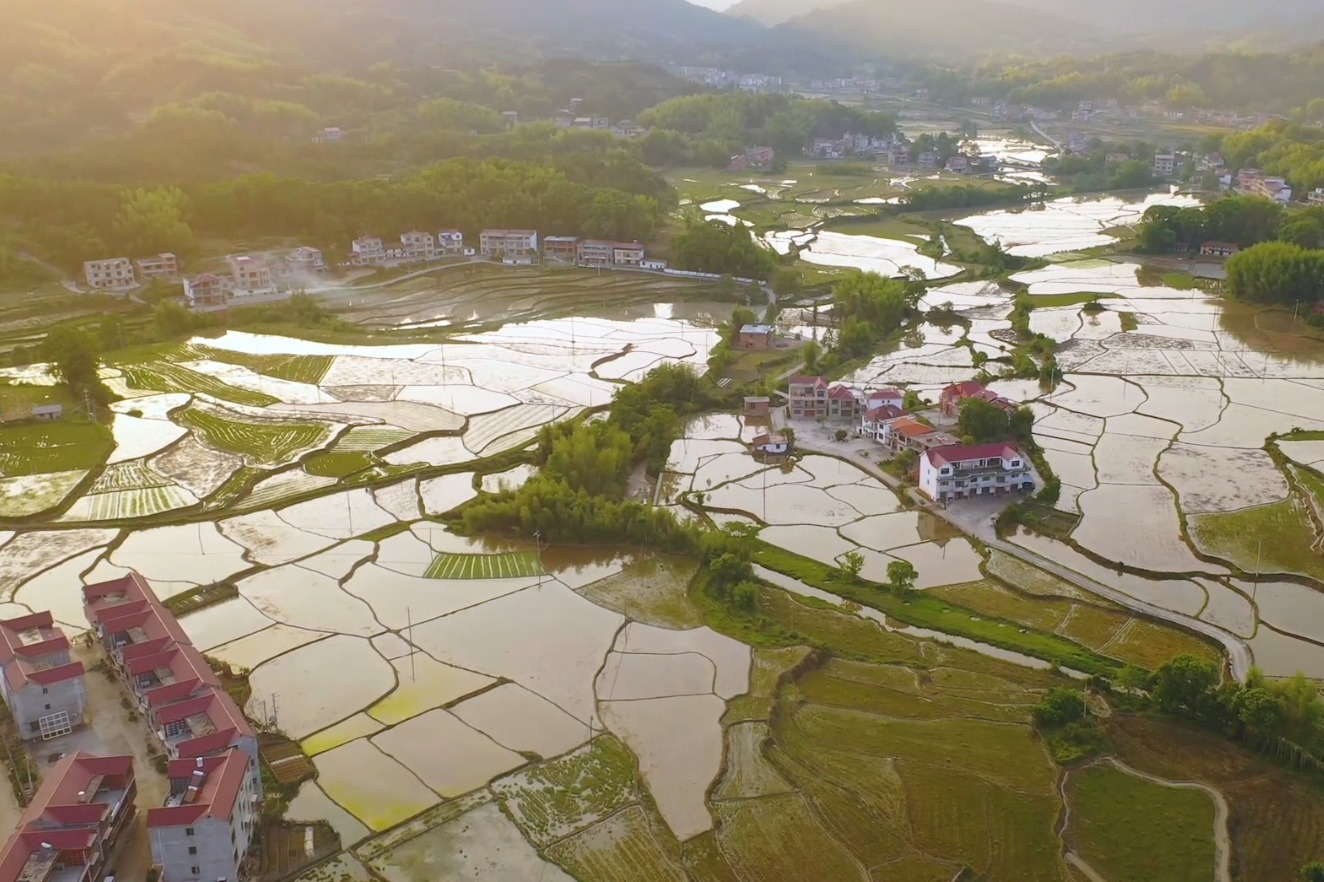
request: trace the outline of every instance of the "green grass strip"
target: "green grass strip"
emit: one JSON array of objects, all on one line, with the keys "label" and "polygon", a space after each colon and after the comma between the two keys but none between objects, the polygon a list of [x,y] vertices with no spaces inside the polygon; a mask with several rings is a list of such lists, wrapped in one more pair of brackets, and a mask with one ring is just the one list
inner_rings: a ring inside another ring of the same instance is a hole
[{"label": "green grass strip", "polygon": [[809,585],[875,609],[902,623],[970,639],[1088,673],[1106,674],[1122,668],[1121,662],[1099,654],[1060,636],[1027,629],[1020,623],[992,618],[920,591],[904,598],[894,595],[883,585],[865,580],[847,585],[830,579],[830,567],[758,540],[753,559],[759,564]]}]

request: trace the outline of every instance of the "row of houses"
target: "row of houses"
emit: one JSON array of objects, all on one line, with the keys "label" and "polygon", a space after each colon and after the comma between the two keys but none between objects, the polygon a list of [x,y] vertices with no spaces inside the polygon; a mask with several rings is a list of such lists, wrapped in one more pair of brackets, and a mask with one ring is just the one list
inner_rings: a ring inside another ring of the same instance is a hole
[{"label": "row of houses", "polygon": [[240,879],[250,846],[258,832],[263,795],[257,734],[173,615],[138,574],[132,573],[118,579],[84,587],[84,611],[112,669],[119,675],[168,758],[169,792],[164,805],[147,809],[146,824],[154,864],[160,869],[162,882],[206,882]]},{"label": "row of houses", "polygon": [[1284,177],[1267,175],[1259,168],[1241,169],[1237,175],[1235,188],[1237,192],[1243,195],[1252,195],[1270,199],[1284,204],[1292,202],[1293,189]]},{"label": "row of houses", "polygon": [[662,270],[667,266],[666,262],[646,259],[646,246],[637,242],[629,243],[569,236],[549,236],[542,239],[535,229],[489,229],[481,231],[478,249],[465,247],[462,233],[454,230],[444,231],[435,238],[429,233],[415,231],[401,236],[402,249],[385,250],[381,239],[366,237],[352,242],[353,263],[357,265],[381,265],[393,260],[419,260],[480,255],[484,258],[512,265],[531,265],[539,261],[550,265],[596,267],[620,267]]},{"label": "row of houses", "polygon": [[132,260],[122,257],[85,261],[83,266],[85,282],[95,290],[127,290],[150,282],[155,279],[172,280],[178,278],[180,264],[176,255],[168,252]]},{"label": "row of houses", "polygon": [[[263,795],[256,734],[182,627],[140,576],[133,574],[83,588],[84,610],[109,664],[122,680],[166,755],[169,792],[164,805],[147,809],[145,820],[153,861],[163,882],[237,882],[258,827]],[[119,836],[136,814],[136,780],[131,756],[98,756],[80,750],[65,757],[50,771],[0,851],[0,882],[99,882]],[[84,664],[72,659],[70,642],[46,611],[0,622],[0,689],[23,739],[57,739],[83,724],[88,711]]]}]

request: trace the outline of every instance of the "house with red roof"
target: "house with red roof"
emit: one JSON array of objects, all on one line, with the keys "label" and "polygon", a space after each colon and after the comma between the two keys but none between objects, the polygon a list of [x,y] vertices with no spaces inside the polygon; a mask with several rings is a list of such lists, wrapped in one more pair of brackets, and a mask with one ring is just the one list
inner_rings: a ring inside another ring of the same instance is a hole
[{"label": "house with red roof", "polygon": [[100,882],[107,858],[135,812],[136,785],[131,756],[98,757],[81,751],[65,756],[46,773],[41,787],[21,816],[18,825],[0,848],[0,882]]},{"label": "house with red roof", "polygon": [[87,700],[84,664],[72,659],[69,640],[55,624],[51,612],[40,612],[21,617],[0,621],[0,691],[23,740],[49,739],[66,733],[83,724]]},{"label": "house with red roof", "polygon": [[945,388],[941,393],[939,402],[940,408],[945,415],[954,417],[959,415],[960,406],[963,401],[969,398],[980,396],[987,391],[983,384],[973,380],[952,384]]},{"label": "house with red roof", "polygon": [[929,449],[957,444],[958,439],[933,427],[920,422],[912,417],[904,416],[885,424],[882,441],[895,455],[909,450],[921,453]]},{"label": "house with red roof", "polygon": [[210,882],[214,880],[240,880],[248,848],[260,823],[262,795],[254,786],[246,753],[234,750],[219,755],[171,761],[167,769],[170,789],[165,805],[147,810],[146,822],[153,861],[160,868],[164,882]]},{"label": "house with red roof", "polygon": [[870,409],[886,406],[891,406],[901,410],[904,406],[905,395],[902,390],[892,387],[884,387],[869,392],[866,399],[866,406]]},{"label": "house with red roof", "polygon": [[860,413],[865,409],[866,399],[864,393],[846,384],[838,383],[829,387],[827,396],[828,418],[835,421],[856,421]]},{"label": "house with red roof", "polygon": [[751,443],[751,447],[756,455],[765,456],[783,456],[789,453],[791,445],[789,441],[780,437],[774,438],[771,434],[763,433],[754,438]]},{"label": "house with red roof", "polygon": [[798,375],[790,378],[788,386],[788,395],[791,419],[815,419],[828,416],[828,383],[825,377]]},{"label": "house with red roof", "polygon": [[918,482],[920,491],[933,500],[941,502],[979,496],[998,496],[1034,492],[1035,485],[1028,458],[1017,445],[1009,443],[993,443],[974,446],[955,445],[927,450],[919,458]]},{"label": "house with red roof", "polygon": [[862,413],[856,430],[858,435],[882,442],[888,426],[894,421],[908,415],[899,407],[889,403],[869,408]]}]

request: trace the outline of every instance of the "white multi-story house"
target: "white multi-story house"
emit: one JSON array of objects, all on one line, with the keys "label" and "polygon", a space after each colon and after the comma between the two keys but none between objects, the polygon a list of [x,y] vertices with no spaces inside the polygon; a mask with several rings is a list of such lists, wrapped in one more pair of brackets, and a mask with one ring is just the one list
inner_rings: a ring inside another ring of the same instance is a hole
[{"label": "white multi-story house", "polygon": [[1178,158],[1176,154],[1172,153],[1157,153],[1154,157],[1152,166],[1154,175],[1160,177],[1170,177],[1176,173],[1178,166]]},{"label": "white multi-story house", "polygon": [[65,734],[83,723],[87,699],[84,664],[72,659],[69,640],[55,624],[51,612],[40,612],[0,622],[0,691],[23,740],[48,739]]},{"label": "white multi-story house", "polygon": [[480,253],[487,258],[522,260],[527,259],[535,259],[539,256],[538,241],[538,232],[531,230],[503,230],[494,229],[482,231],[480,235]]},{"label": "white multi-story house", "polygon": [[645,246],[638,243],[616,243],[613,247],[612,263],[617,266],[640,267],[645,257]]},{"label": "white multi-story house", "polygon": [[465,255],[464,237],[461,231],[454,229],[447,229],[439,232],[437,236],[437,251],[439,256],[450,257],[456,257]]},{"label": "white multi-story house", "polygon": [[262,795],[254,786],[250,769],[254,761],[243,751],[232,750],[215,756],[175,760],[168,764],[169,793],[164,806],[148,809],[146,818],[153,863],[161,868],[164,882],[239,882],[248,850],[259,827]]},{"label": "white multi-story house", "polygon": [[970,447],[954,446],[930,449],[919,457],[919,489],[932,500],[941,502],[977,496],[1019,494],[1032,492],[1035,486],[1028,459],[1016,445],[1007,443],[995,443]]},{"label": "white multi-story house", "polygon": [[185,279],[183,284],[185,297],[190,309],[214,309],[226,305],[231,287],[230,283],[224,278],[215,274],[207,273],[199,276]]},{"label": "white multi-story house", "polygon": [[226,259],[231,271],[234,291],[240,296],[269,294],[275,292],[276,287],[271,266],[263,255],[254,255],[242,254],[228,256]]},{"label": "white multi-story house", "polygon": [[286,264],[291,274],[301,273],[306,274],[313,274],[323,272],[326,268],[325,260],[322,252],[318,249],[307,246],[301,246],[291,251],[286,257]]},{"label": "white multi-story house", "polygon": [[1307,198],[1310,205],[1324,205],[1324,188],[1316,188],[1310,192]]},{"label": "white multi-story house", "polygon": [[380,238],[372,237],[362,237],[353,241],[351,246],[352,254],[351,262],[356,265],[374,265],[384,263],[387,257],[383,242]]},{"label": "white multi-story house", "polygon": [[614,258],[615,243],[609,240],[588,239],[577,242],[577,259],[580,266],[597,267],[611,266]]},{"label": "white multi-story house", "polygon": [[857,429],[857,435],[870,438],[880,443],[885,443],[887,437],[890,424],[907,415],[901,408],[888,404],[884,404],[869,408],[860,414],[860,419]]},{"label": "white multi-story house", "polygon": [[437,250],[436,239],[430,232],[419,231],[415,230],[400,235],[401,247],[407,260],[429,260],[436,257]]},{"label": "white multi-story house", "polygon": [[89,286],[97,290],[112,289],[125,289],[134,287],[137,283],[133,266],[128,258],[107,259],[88,261],[84,263],[85,278]]}]

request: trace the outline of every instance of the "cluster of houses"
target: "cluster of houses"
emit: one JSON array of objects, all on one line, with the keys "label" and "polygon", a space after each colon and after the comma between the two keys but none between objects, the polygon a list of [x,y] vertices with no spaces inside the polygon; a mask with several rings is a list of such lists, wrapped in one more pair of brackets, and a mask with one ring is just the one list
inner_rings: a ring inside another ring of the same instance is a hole
[{"label": "cluster of houses", "polygon": [[[916,455],[915,477],[922,493],[937,502],[984,495],[1003,495],[1033,492],[1034,479],[1028,459],[1013,442],[963,447],[959,439],[904,410],[905,393],[893,387],[865,391],[843,383],[830,383],[822,376],[795,376],[789,379],[787,397],[790,420],[819,420],[852,425],[855,435],[873,440],[893,456],[910,451]],[[1008,413],[1018,405],[974,380],[950,385],[940,393],[938,408],[947,418],[958,416],[963,402],[979,398]],[[766,456],[788,452],[788,442],[765,434],[754,440],[755,451]],[[748,416],[766,415],[772,407],[768,398],[746,398],[745,411]]]},{"label": "cluster of houses", "polygon": [[[163,882],[239,881],[251,843],[258,832],[263,794],[256,734],[208,664],[169,611],[140,576],[131,573],[119,579],[84,587],[84,610],[112,670],[119,676],[166,756],[169,791],[164,805],[147,809],[145,821],[153,862]],[[136,784],[131,756],[97,756],[78,750],[66,756],[49,772],[0,852],[0,882],[98,882],[119,837],[135,814]],[[0,622],[0,679],[7,704],[24,739],[52,740],[83,724],[87,702],[84,665],[71,659],[69,641],[46,612]]]},{"label": "cluster of houses", "polygon": [[85,281],[94,290],[122,291],[150,283],[153,279],[173,280],[178,278],[180,266],[178,259],[174,253],[163,253],[131,260],[124,257],[86,261],[83,266]]},{"label": "cluster of houses", "polygon": [[351,247],[351,264],[358,266],[371,266],[400,261],[408,262],[476,256],[514,266],[532,265],[539,262],[554,266],[606,267],[666,270],[666,261],[647,259],[645,246],[637,242],[629,243],[569,236],[551,236],[540,238],[538,231],[523,229],[490,229],[481,231],[478,249],[466,247],[462,233],[457,230],[446,230],[435,236],[427,232],[414,231],[401,235],[401,248],[386,249],[380,238],[366,237],[355,240]]},{"label": "cluster of houses", "polygon": [[324,272],[327,266],[322,252],[316,248],[302,246],[283,254],[273,255],[260,253],[232,255],[224,258],[229,272],[209,272],[185,279],[183,285],[185,300],[190,309],[201,311],[220,309],[232,306],[288,298],[295,286]]},{"label": "cluster of houses", "polygon": [[1234,189],[1240,194],[1258,196],[1286,204],[1292,202],[1293,190],[1284,177],[1266,175],[1263,170],[1254,168],[1240,170],[1237,175]]},{"label": "cluster of houses", "polygon": [[776,159],[776,152],[772,147],[762,146],[754,146],[748,148],[742,153],[732,156],[728,167],[730,171],[740,172],[752,170],[768,170],[772,168]]}]

